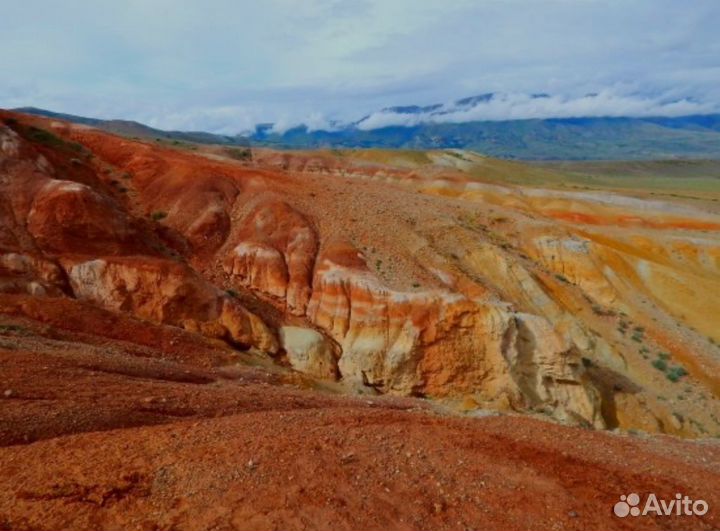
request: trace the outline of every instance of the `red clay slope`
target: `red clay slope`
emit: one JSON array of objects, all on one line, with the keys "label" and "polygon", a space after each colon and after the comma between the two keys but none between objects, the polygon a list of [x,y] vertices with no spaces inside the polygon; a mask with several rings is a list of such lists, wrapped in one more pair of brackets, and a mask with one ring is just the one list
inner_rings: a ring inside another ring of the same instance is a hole
[{"label": "red clay slope", "polygon": [[[172,361],[141,337],[107,341],[99,336],[67,332],[46,323],[14,319],[17,329],[0,334],[0,364],[5,395],[2,400],[0,431],[0,523],[3,529],[451,529],[716,529],[719,523],[716,509],[720,503],[720,446],[715,442],[691,442],[664,436],[634,437],[568,427],[516,416],[459,419],[431,411],[423,401],[382,397],[351,398],[286,386],[295,380],[257,368],[205,369]],[[712,510],[705,516],[616,518],[611,511],[619,496],[633,491],[671,499],[677,492],[708,501]],[[203,349],[182,332],[166,339],[178,351]]]}]

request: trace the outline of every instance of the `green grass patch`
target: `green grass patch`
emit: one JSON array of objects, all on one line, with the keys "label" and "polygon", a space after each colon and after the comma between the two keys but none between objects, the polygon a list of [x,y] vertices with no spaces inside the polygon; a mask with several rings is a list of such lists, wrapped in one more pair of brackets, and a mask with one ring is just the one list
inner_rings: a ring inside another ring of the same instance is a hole
[{"label": "green grass patch", "polygon": [[679,381],[683,377],[687,375],[688,373],[684,367],[680,366],[675,366],[668,369],[666,373],[666,376],[670,381],[675,382]]},{"label": "green grass patch", "polygon": [[84,151],[84,147],[80,144],[75,142],[69,142],[54,134],[44,129],[33,126],[28,127],[23,129],[23,133],[27,140],[55,149],[69,151],[77,153],[81,153]]},{"label": "green grass patch", "polygon": [[677,382],[688,375],[687,369],[679,365],[675,365],[671,366],[668,362],[670,355],[667,353],[659,353],[657,358],[652,363],[653,367],[659,370],[665,374],[666,378],[672,382]]},{"label": "green grass patch", "polygon": [[661,359],[657,359],[652,362],[653,367],[663,372],[667,370],[668,366],[666,361]]}]

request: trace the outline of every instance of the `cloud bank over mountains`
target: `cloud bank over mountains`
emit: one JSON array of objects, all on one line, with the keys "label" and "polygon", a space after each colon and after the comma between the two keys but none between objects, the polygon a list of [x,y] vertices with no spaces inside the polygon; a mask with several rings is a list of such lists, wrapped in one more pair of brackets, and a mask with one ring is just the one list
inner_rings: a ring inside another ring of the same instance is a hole
[{"label": "cloud bank over mountains", "polygon": [[304,127],[309,131],[337,131],[351,126],[361,130],[371,130],[394,126],[409,127],[430,123],[464,123],[478,121],[498,121],[561,118],[618,117],[671,117],[720,113],[720,105],[701,102],[688,98],[678,99],[666,96],[644,96],[635,94],[623,95],[610,90],[604,90],[599,92],[576,97],[571,97],[538,93],[531,94],[509,93],[487,93],[441,104],[395,106],[382,109],[353,122],[342,122],[329,119],[318,113],[309,116],[307,120],[292,121],[284,120],[273,124],[271,131],[281,134],[295,127]]},{"label": "cloud bank over mountains", "polygon": [[671,117],[720,113],[720,104],[700,101],[694,98],[676,96],[669,94],[647,96],[636,93],[623,93],[615,89],[605,89],[598,92],[576,96],[554,95],[542,93],[485,93],[444,103],[415,104],[407,101],[404,105],[386,107],[379,110],[368,110],[366,115],[358,114],[343,120],[316,111],[306,114],[282,115],[275,121],[269,121],[262,109],[241,106],[189,109],[164,115],[161,119],[148,119],[147,124],[159,128],[178,130],[203,130],[220,134],[251,134],[258,124],[271,124],[270,131],[281,134],[298,127],[305,127],[309,132],[320,131],[333,132],[348,128],[371,130],[394,126],[409,127],[430,123],[464,123],[478,121],[498,121],[557,118],[624,117]]},{"label": "cloud bank over mountains", "polygon": [[590,94],[579,97],[567,97],[543,94],[486,94],[471,102],[457,102],[435,106],[416,112],[409,112],[392,108],[373,113],[356,124],[359,129],[368,130],[391,126],[412,126],[424,123],[463,123],[475,121],[497,121],[554,118],[607,117],[624,117],[677,116],[718,112],[718,106],[686,99],[674,100],[662,97],[644,97],[636,95],[619,95],[609,91],[602,91],[595,94]]}]

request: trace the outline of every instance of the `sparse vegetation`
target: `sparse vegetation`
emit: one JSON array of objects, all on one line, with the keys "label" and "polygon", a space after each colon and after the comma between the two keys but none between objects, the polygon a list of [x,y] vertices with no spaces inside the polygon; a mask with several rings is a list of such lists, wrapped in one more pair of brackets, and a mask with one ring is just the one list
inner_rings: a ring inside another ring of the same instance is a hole
[{"label": "sparse vegetation", "polygon": [[668,366],[666,361],[661,359],[657,359],[652,362],[653,367],[663,372],[667,370]]},{"label": "sparse vegetation", "polygon": [[26,331],[25,327],[19,325],[9,324],[0,324],[0,333],[22,333]]},{"label": "sparse vegetation", "polygon": [[592,303],[591,308],[593,312],[597,315],[606,316],[610,316],[614,315],[614,313],[611,309],[607,309],[600,305],[596,303]]},{"label": "sparse vegetation", "polygon": [[44,145],[51,148],[72,151],[78,153],[82,152],[84,149],[81,144],[74,142],[69,142],[46,130],[34,126],[30,126],[24,129],[25,136],[31,141]]},{"label": "sparse vegetation", "polygon": [[627,331],[628,329],[628,325],[626,321],[620,320],[620,321],[617,328],[618,332],[619,332],[624,335]]},{"label": "sparse vegetation", "polygon": [[683,367],[679,365],[671,366],[668,362],[670,355],[665,352],[660,352],[657,359],[652,362],[652,366],[664,373],[668,380],[675,383],[688,374],[687,370]]},{"label": "sparse vegetation", "polygon": [[247,161],[252,160],[252,150],[249,148],[229,148],[224,151],[231,158],[237,160],[243,161]]},{"label": "sparse vegetation", "polygon": [[668,369],[666,373],[666,376],[670,381],[675,382],[679,381],[682,377],[688,374],[685,368],[681,366],[675,366]]},{"label": "sparse vegetation", "polygon": [[458,159],[462,161],[468,161],[468,159],[461,153],[455,151],[447,150],[444,152],[448,155]]},{"label": "sparse vegetation", "polygon": [[706,434],[708,433],[703,424],[695,419],[689,418],[689,422],[697,428],[701,433]]}]

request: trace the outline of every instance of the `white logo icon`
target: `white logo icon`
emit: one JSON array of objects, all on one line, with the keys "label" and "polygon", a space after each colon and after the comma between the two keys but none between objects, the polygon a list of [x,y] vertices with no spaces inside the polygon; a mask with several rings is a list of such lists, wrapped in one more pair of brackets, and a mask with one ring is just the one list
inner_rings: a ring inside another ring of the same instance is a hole
[{"label": "white logo icon", "polygon": [[632,516],[636,516],[640,515],[640,509],[636,506],[639,505],[640,499],[639,495],[635,493],[632,493],[627,496],[625,495],[620,495],[620,501],[614,505],[614,514],[619,517],[623,518],[631,514]]}]

